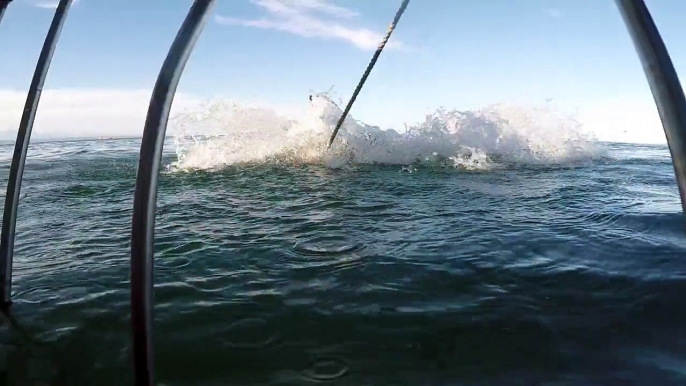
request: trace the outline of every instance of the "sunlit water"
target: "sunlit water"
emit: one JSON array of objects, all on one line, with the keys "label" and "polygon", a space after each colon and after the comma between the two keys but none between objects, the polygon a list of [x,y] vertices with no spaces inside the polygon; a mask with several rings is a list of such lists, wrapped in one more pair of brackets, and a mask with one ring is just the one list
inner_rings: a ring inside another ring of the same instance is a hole
[{"label": "sunlit water", "polygon": [[[288,120],[264,111],[233,109],[234,116],[222,106],[172,120],[170,132],[188,134],[167,140],[159,193],[156,226],[155,348],[157,381],[165,385],[491,385],[606,385],[613,384],[676,385],[686,383],[686,272],[684,222],[667,147],[595,143],[578,132],[568,121],[557,122],[520,119],[478,113],[432,117],[406,134],[390,134],[349,122],[333,153],[322,149],[331,127]],[[13,327],[5,320],[0,331],[0,364],[6,384],[119,385],[131,383],[129,308],[129,241],[139,139],[35,143],[30,148],[18,218],[14,279]],[[7,178],[12,145],[0,146],[0,172]],[[336,113],[312,118],[333,121]]]}]

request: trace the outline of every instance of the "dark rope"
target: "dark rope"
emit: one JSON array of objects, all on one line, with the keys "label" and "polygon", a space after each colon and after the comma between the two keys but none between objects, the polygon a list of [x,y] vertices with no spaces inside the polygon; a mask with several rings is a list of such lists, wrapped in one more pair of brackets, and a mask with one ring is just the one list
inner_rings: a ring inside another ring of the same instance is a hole
[{"label": "dark rope", "polygon": [[42,90],[61,30],[72,0],[60,0],[43,45],[34,73],[25,104],[19,127],[13,155],[7,187],[0,239],[0,296],[1,306],[5,308],[11,306],[11,295],[13,256],[16,222],[20,192],[26,158],[32,130]]},{"label": "dark rope", "polygon": [[154,354],[152,338],[153,309],[154,225],[159,172],[162,156],[165,134],[170,110],[179,81],[189,56],[207,21],[216,0],[195,0],[170,48],[167,56],[161,68],[153,91],[148,110],[141,144],[134,196],[131,235],[131,323],[133,339],[134,384],[138,386],[154,386]]},{"label": "dark rope", "polygon": [[359,93],[376,62],[378,58],[385,46],[407,6],[410,0],[404,0],[396,14],[394,19],[389,27],[387,33],[381,42],[373,56],[366,70],[356,88],[352,96],[338,122],[329,141],[328,146],[330,148],[343,122],[350,110]]},{"label": "dark rope", "polygon": [[682,211],[686,214],[686,98],[668,52],[656,26],[643,0],[615,0],[628,29],[641,62],[658,110],[669,147],[677,181],[682,205]]}]

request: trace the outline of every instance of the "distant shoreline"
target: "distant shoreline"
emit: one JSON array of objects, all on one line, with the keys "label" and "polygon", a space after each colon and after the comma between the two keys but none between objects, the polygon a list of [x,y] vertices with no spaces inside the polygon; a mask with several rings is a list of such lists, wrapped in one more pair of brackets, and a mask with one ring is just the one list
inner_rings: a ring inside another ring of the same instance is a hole
[{"label": "distant shoreline", "polygon": [[[94,141],[121,140],[125,140],[142,139],[142,136],[102,136],[98,137],[40,137],[31,139],[31,143],[59,142],[69,142],[90,141]],[[0,144],[15,144],[15,139],[1,139]],[[173,135],[166,135],[166,138],[171,138],[176,137]]]},{"label": "distant shoreline", "polygon": [[[30,143],[69,142],[94,141],[132,140],[138,140],[142,139],[142,136],[104,136],[99,137],[52,137],[32,138]],[[635,143],[625,142],[603,141],[598,141],[598,143],[606,144],[631,145],[644,146],[667,147],[666,143],[661,144],[651,143]],[[0,141],[0,145],[15,144],[15,139],[4,139]],[[166,135],[165,139],[174,138],[174,135]]]}]

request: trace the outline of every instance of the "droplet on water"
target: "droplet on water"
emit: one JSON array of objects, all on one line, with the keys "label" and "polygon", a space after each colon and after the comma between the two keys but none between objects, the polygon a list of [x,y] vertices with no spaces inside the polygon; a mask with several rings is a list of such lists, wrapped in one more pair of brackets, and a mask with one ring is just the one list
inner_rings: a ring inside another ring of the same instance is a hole
[{"label": "droplet on water", "polygon": [[324,358],[319,358],[313,361],[307,369],[303,371],[303,376],[304,376],[310,379],[321,381],[330,381],[341,377],[345,375],[349,372],[349,368],[345,361],[341,359],[333,357],[322,357]]},{"label": "droplet on water", "polygon": [[237,321],[228,327],[228,331],[231,340],[225,340],[225,344],[230,347],[240,349],[256,349],[265,347],[271,344],[277,339],[277,335],[269,335],[267,323],[264,319],[256,318],[247,318]]},{"label": "droplet on water", "polygon": [[321,236],[300,242],[299,242],[294,246],[295,250],[303,253],[318,254],[342,254],[356,250],[360,248],[360,244],[347,239],[348,238],[337,236]]}]

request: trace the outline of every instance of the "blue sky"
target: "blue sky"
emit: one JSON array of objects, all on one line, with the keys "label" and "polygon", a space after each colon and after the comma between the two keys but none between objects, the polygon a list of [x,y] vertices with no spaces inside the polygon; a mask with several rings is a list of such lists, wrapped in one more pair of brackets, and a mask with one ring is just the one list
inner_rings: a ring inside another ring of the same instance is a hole
[{"label": "blue sky", "polygon": [[[549,97],[561,108],[583,110],[589,125],[595,125],[603,138],[644,142],[664,142],[664,137],[641,66],[613,0],[412,0],[352,110],[352,115],[368,123],[400,129],[403,123],[421,121],[426,113],[440,107],[468,109],[505,101],[542,103]],[[323,91],[334,85],[337,95],[347,100],[368,63],[374,49],[399,6],[400,0],[220,0],[188,63],[178,92],[200,98],[223,97],[238,99],[256,99],[283,105],[304,103],[310,90]],[[116,90],[121,98],[128,90],[150,90],[154,84],[159,68],[192,1],[174,0],[79,0],[71,7],[45,87],[46,91],[67,90],[95,95]],[[52,0],[14,0],[0,25],[0,90],[5,92],[3,101],[20,96],[19,102],[0,104],[0,131],[16,131],[17,114],[6,109],[23,101],[46,32],[53,15]],[[651,0],[647,2],[680,74],[686,69],[686,30],[682,28],[686,2],[679,0]],[[636,127],[608,128],[618,122]]]}]

